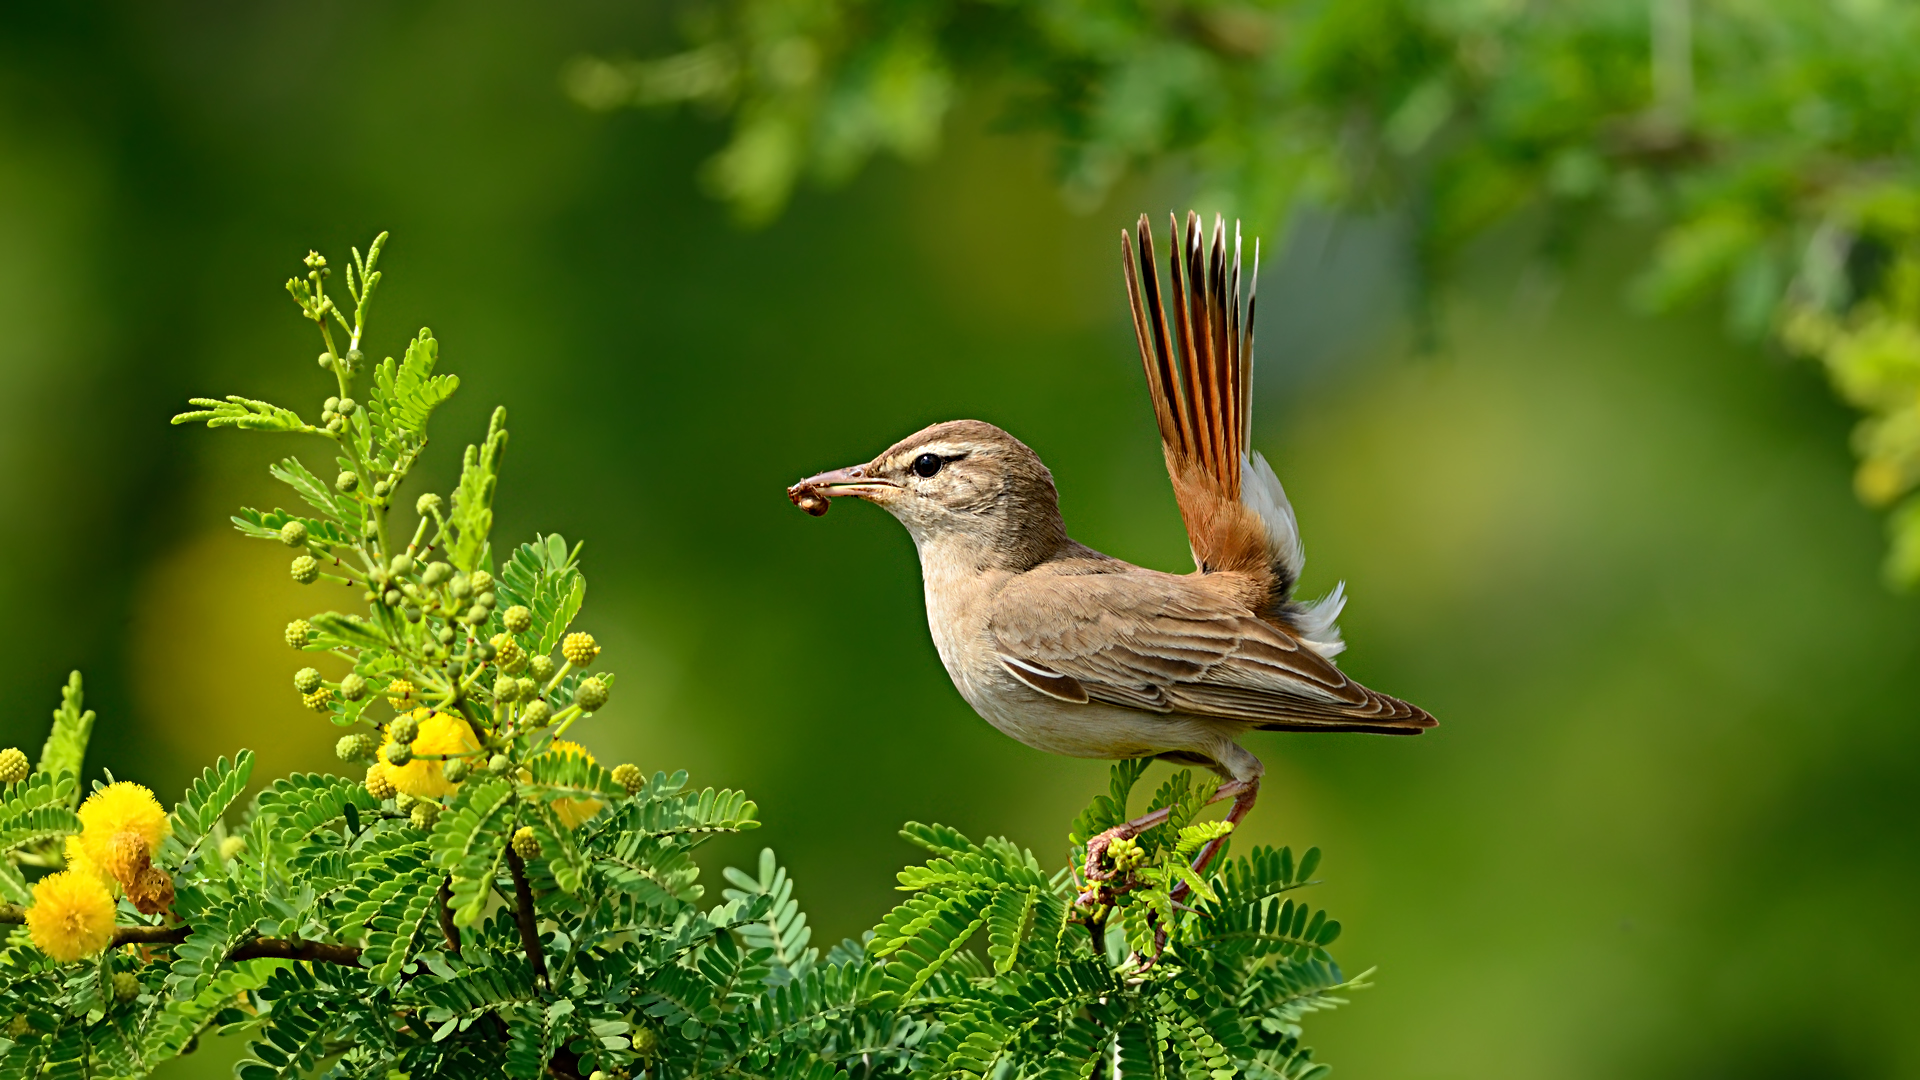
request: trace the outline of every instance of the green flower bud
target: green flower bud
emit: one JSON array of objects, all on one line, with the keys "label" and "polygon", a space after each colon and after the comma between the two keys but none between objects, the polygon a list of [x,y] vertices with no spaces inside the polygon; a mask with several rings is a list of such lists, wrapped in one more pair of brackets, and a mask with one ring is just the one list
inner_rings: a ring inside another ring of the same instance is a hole
[{"label": "green flower bud", "polygon": [[502,619],[506,629],[516,634],[525,633],[532,627],[532,616],[530,611],[525,605],[515,605],[506,609],[502,614]]},{"label": "green flower bud", "polygon": [[630,794],[637,792],[644,783],[644,776],[638,767],[630,763],[624,763],[615,767],[612,771],[612,778],[618,783]]},{"label": "green flower bud", "polygon": [[478,641],[473,644],[469,650],[471,658],[482,663],[492,660],[498,651],[487,641]]},{"label": "green flower bud", "polygon": [[392,488],[389,482],[385,480],[380,480],[375,483],[371,493],[377,498],[384,498],[391,492]]},{"label": "green flower bud", "polygon": [[464,674],[465,670],[465,664],[462,658],[456,657],[451,657],[445,665],[445,669],[450,676],[458,677]]},{"label": "green flower bud", "polygon": [[393,766],[404,766],[410,763],[414,757],[410,744],[406,742],[396,742],[388,747],[386,753],[386,761]]},{"label": "green flower bud", "polygon": [[556,665],[550,657],[542,655],[532,657],[529,663],[529,672],[535,680],[543,684],[552,679],[556,670]]},{"label": "green flower bud", "polygon": [[593,635],[582,632],[567,634],[562,643],[562,656],[576,668],[583,669],[590,665],[601,651]]},{"label": "green flower bud", "polygon": [[516,679],[504,676],[496,680],[491,692],[496,700],[505,703],[511,703],[518,699],[519,693],[519,685]]},{"label": "green flower bud", "polygon": [[414,559],[404,552],[394,555],[389,564],[391,573],[397,575],[409,574],[414,569]]},{"label": "green flower bud", "polygon": [[396,808],[403,813],[407,813],[421,801],[417,797],[405,792],[399,792],[394,796]]},{"label": "green flower bud", "polygon": [[488,770],[495,775],[505,774],[512,766],[510,759],[504,754],[494,754],[488,760]]},{"label": "green flower bud", "polygon": [[336,478],[335,487],[340,493],[350,493],[356,490],[359,484],[359,478],[357,474],[351,471],[341,471]]},{"label": "green flower bud", "polygon": [[361,350],[357,348],[350,348],[346,356],[347,361],[351,364],[357,365],[363,361],[363,354]]},{"label": "green flower bud", "polygon": [[319,367],[323,369],[330,369],[333,362],[333,357],[331,353],[327,352],[322,352],[318,355],[317,362]]},{"label": "green flower bud", "polygon": [[427,565],[423,571],[421,580],[424,585],[431,587],[446,581],[453,575],[452,567],[444,562],[434,562]]},{"label": "green flower bud", "polygon": [[436,638],[442,645],[449,645],[453,643],[458,636],[457,632],[450,626],[443,625],[435,633]]},{"label": "green flower bud", "polygon": [[532,679],[524,676],[517,679],[517,696],[519,700],[530,700],[537,696],[539,691],[539,685]]},{"label": "green flower bud", "polygon": [[308,527],[302,522],[295,519],[284,524],[279,532],[280,538],[284,544],[290,547],[303,547],[307,542],[309,535]]},{"label": "green flower bud", "polygon": [[448,582],[448,593],[455,598],[465,598],[471,594],[472,590],[470,577],[455,573]]},{"label": "green flower bud", "polygon": [[514,853],[524,860],[538,858],[540,851],[539,841],[530,826],[523,826],[516,830],[512,837],[511,842]]},{"label": "green flower bud", "polygon": [[394,742],[402,744],[410,744],[418,737],[419,724],[411,715],[398,717],[389,724],[389,732]]},{"label": "green flower bud", "polygon": [[409,622],[415,623],[419,622],[423,615],[422,609],[416,605],[411,603],[407,603],[401,607],[401,613],[405,619]]},{"label": "green flower bud", "polygon": [[351,416],[357,408],[357,403],[351,397],[346,397],[341,399],[336,407],[336,411],[343,416]]},{"label": "green flower bud", "polygon": [[501,670],[509,674],[516,674],[525,667],[527,659],[526,654],[507,633],[499,633],[490,638],[490,644],[494,650]]},{"label": "green flower bud", "polygon": [[441,811],[440,803],[430,800],[422,800],[411,809],[411,821],[415,827],[424,831],[431,830]]},{"label": "green flower bud", "polygon": [[475,606],[485,608],[490,612],[496,606],[496,593],[489,591],[477,594],[474,600]]},{"label": "green flower bud", "polygon": [[527,704],[522,713],[523,723],[530,728],[542,728],[550,722],[552,714],[551,706],[544,700],[536,699]]},{"label": "green flower bud", "polygon": [[329,711],[329,706],[333,698],[333,690],[324,686],[303,696],[303,705],[310,710],[317,712]]},{"label": "green flower bud", "polygon": [[349,673],[341,681],[339,689],[342,697],[346,700],[351,702],[360,700],[366,695],[368,687],[364,678],[357,673]]},{"label": "green flower bud", "polygon": [[221,840],[218,847],[218,851],[221,862],[230,861],[246,850],[247,842],[245,836],[235,835],[229,835]]},{"label": "green flower bud", "polygon": [[317,578],[319,573],[319,562],[309,555],[301,555],[292,560],[290,570],[292,578],[298,583],[307,584],[314,582]]},{"label": "green flower bud", "polygon": [[[443,505],[442,497],[435,493],[430,492],[420,495],[416,502],[416,512],[423,517],[438,515]],[[443,563],[438,565],[447,565]]]},{"label": "green flower bud", "polygon": [[326,259],[316,251],[310,250],[304,258],[302,263],[311,269],[318,269],[325,268],[327,264]]},{"label": "green flower bud", "polygon": [[116,1002],[124,1003],[136,1000],[142,991],[142,985],[138,977],[131,972],[115,972],[112,978],[112,986],[113,996]]},{"label": "green flower bud", "polygon": [[9,747],[0,751],[0,783],[9,785],[19,783],[27,778],[30,772],[30,764],[24,752],[16,747]]},{"label": "green flower bud", "polygon": [[338,433],[344,428],[344,421],[336,415],[330,418],[327,418],[324,426],[329,432]]},{"label": "green flower bud", "polygon": [[294,686],[301,694],[309,694],[320,688],[323,681],[321,673],[311,667],[304,667],[296,672],[294,676]]},{"label": "green flower bud", "polygon": [[597,676],[582,679],[576,690],[574,701],[584,711],[589,713],[597,711],[606,704],[609,696],[608,686]]},{"label": "green flower bud", "polygon": [[476,605],[460,616],[460,621],[471,626],[479,626],[483,624],[490,618],[491,612],[487,607]]},{"label": "green flower bud", "polygon": [[475,571],[471,577],[471,585],[475,593],[482,593],[490,591],[493,587],[493,577],[488,571]]},{"label": "green flower bud", "polygon": [[370,732],[360,732],[341,736],[336,743],[336,756],[343,761],[356,761],[367,760],[373,757],[378,748],[378,740]]},{"label": "green flower bud", "polygon": [[390,607],[398,607],[404,599],[404,595],[398,589],[390,588],[385,591],[382,598],[386,605]]},{"label": "green flower bud", "polygon": [[454,783],[461,783],[470,775],[472,767],[469,760],[463,757],[450,759],[443,765],[443,774],[448,781]]},{"label": "green flower bud", "polygon": [[288,624],[285,631],[285,641],[291,647],[297,649],[303,649],[311,639],[312,627],[303,619],[296,619]]},{"label": "green flower bud", "polygon": [[[337,396],[330,396],[324,401],[323,410],[326,413],[337,413],[341,399]],[[330,354],[322,354],[323,360]]]}]

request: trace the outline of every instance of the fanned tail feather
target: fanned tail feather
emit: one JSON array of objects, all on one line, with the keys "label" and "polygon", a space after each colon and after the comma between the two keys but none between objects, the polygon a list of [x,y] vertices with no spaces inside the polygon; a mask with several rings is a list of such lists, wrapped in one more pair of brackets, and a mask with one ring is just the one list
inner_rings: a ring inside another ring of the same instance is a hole
[{"label": "fanned tail feather", "polygon": [[1246,573],[1259,583],[1258,608],[1271,619],[1284,622],[1320,655],[1330,658],[1344,648],[1335,621],[1344,602],[1343,588],[1312,604],[1293,603],[1291,594],[1305,563],[1296,518],[1279,479],[1261,455],[1251,450],[1251,390],[1258,267],[1257,239],[1244,306],[1241,297],[1241,238],[1237,224],[1229,253],[1223,219],[1217,216],[1209,245],[1198,213],[1189,212],[1183,236],[1177,219],[1170,218],[1169,305],[1164,303],[1149,219],[1139,217],[1137,257],[1131,235],[1122,231],[1123,263],[1137,339],[1170,474],[1199,572]]}]

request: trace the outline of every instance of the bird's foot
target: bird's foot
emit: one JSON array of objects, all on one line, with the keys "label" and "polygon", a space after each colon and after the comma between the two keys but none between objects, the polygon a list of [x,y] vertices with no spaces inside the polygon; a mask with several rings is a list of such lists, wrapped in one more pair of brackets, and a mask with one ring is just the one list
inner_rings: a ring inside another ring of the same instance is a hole
[{"label": "bird's foot", "polygon": [[[1252,808],[1258,796],[1260,781],[1256,778],[1229,781],[1218,788],[1210,801],[1216,802],[1228,798],[1233,799],[1233,804],[1224,820],[1235,829]],[[1191,866],[1195,876],[1203,876],[1211,862],[1218,854],[1225,838],[1204,844]],[[1173,889],[1170,896],[1177,908],[1192,890],[1183,881]]]}]

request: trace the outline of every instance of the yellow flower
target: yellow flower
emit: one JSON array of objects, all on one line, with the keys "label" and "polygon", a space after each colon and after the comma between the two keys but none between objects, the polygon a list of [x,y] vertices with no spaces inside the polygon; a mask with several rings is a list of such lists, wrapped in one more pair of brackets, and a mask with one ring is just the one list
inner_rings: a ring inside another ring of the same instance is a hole
[{"label": "yellow flower", "polygon": [[40,950],[57,961],[70,962],[99,953],[111,944],[114,931],[115,904],[105,885],[96,877],[70,870],[49,875],[34,885],[32,906],[24,914],[31,939]]},{"label": "yellow flower", "polygon": [[[444,777],[444,761],[429,756],[477,752],[480,748],[478,740],[470,726],[460,717],[423,707],[414,710],[411,715],[418,725],[418,733],[411,746],[415,758],[404,766],[384,765],[385,775],[398,791],[420,798],[443,798],[458,786]],[[389,731],[382,743],[378,761],[387,762],[387,749],[394,742]]]},{"label": "yellow flower", "polygon": [[111,892],[118,889],[118,882],[88,856],[80,834],[71,834],[65,840],[65,859],[68,869],[83,876],[89,876],[102,881]]},{"label": "yellow flower", "polygon": [[101,869],[125,886],[130,886],[137,880],[170,832],[167,815],[148,788],[122,780],[93,793],[80,807],[78,815],[82,823],[81,848],[88,862]]},{"label": "yellow flower", "polygon": [[[575,828],[598,813],[605,804],[599,799],[584,799],[564,798],[553,801],[551,806],[557,818],[569,829]],[[558,756],[583,756],[590,764],[596,760],[582,745],[566,740],[555,740],[541,757]]]}]

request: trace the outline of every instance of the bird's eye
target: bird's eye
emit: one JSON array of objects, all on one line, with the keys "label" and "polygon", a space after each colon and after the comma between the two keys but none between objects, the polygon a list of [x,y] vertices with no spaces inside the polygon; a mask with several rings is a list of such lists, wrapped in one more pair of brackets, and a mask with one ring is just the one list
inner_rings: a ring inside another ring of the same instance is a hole
[{"label": "bird's eye", "polygon": [[911,465],[912,471],[921,478],[928,478],[934,476],[941,468],[944,460],[938,455],[931,453],[924,453],[916,458]]}]

